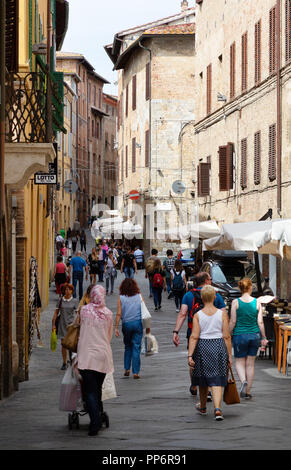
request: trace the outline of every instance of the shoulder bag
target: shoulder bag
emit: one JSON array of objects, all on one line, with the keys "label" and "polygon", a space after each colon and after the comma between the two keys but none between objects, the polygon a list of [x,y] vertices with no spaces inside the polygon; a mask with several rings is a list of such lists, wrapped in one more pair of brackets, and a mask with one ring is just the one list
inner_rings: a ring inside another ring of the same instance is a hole
[{"label": "shoulder bag", "polygon": [[74,323],[68,326],[66,337],[62,338],[61,343],[64,348],[67,349],[72,352],[76,353],[78,344],[80,329],[80,325]]},{"label": "shoulder bag", "polygon": [[141,296],[140,295],[141,301],[141,315],[143,326],[143,328],[150,328],[151,326],[151,315],[147,308],[145,303]]}]

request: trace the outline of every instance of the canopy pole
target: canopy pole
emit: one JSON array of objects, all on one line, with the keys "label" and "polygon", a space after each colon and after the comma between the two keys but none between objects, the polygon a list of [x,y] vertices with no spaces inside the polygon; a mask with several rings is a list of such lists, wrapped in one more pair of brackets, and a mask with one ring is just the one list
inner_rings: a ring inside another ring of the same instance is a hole
[{"label": "canopy pole", "polygon": [[258,253],[256,250],[254,253],[255,265],[257,281],[257,285],[258,291],[260,295],[263,293],[261,282],[261,276],[259,262],[259,258]]}]

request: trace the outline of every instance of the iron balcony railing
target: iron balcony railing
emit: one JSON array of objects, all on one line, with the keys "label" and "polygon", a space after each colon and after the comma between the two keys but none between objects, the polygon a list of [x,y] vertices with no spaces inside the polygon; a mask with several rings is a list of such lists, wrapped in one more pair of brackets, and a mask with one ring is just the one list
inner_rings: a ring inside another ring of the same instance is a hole
[{"label": "iron balcony railing", "polygon": [[63,84],[62,75],[57,72],[49,74],[42,71],[28,73],[12,72],[6,72],[6,104],[5,108],[6,114],[6,142],[21,143],[48,143],[53,141],[54,132],[59,130],[63,132],[63,107],[64,109],[62,88]]}]

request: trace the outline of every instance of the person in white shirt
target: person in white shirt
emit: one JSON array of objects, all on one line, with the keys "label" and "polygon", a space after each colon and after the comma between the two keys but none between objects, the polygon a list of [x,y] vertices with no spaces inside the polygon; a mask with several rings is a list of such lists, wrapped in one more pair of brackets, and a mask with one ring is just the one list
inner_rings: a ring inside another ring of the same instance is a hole
[{"label": "person in white shirt", "polygon": [[115,257],[114,258],[113,250],[109,250],[107,259],[106,260],[105,265],[105,269],[106,289],[106,294],[108,294],[109,290],[109,281],[111,284],[111,294],[113,294],[114,286],[114,281],[117,275],[117,272],[115,267],[117,263],[117,261]]},{"label": "person in white shirt", "polygon": [[144,252],[138,247],[137,246],[135,252],[134,250],[134,255],[136,259],[137,267],[137,269],[143,269],[144,267]]}]

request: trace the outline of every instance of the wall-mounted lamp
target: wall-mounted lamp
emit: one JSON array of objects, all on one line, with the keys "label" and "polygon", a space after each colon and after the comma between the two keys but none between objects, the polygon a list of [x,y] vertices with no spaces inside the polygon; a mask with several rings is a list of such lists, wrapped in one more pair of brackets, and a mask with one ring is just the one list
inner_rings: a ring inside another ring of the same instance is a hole
[{"label": "wall-mounted lamp", "polygon": [[142,147],[141,144],[137,143],[136,143],[136,148],[142,149],[140,148]]},{"label": "wall-mounted lamp", "polygon": [[217,94],[217,100],[221,102],[225,102],[227,101],[227,97],[221,93],[219,91]]}]

